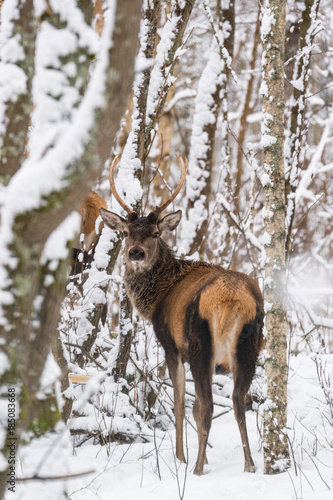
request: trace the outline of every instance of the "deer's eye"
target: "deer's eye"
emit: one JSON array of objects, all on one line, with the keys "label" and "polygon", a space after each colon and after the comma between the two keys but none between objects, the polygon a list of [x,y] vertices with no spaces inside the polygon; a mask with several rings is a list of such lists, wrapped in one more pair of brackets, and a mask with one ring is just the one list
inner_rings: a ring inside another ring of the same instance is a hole
[{"label": "deer's eye", "polygon": [[159,236],[159,232],[154,232],[156,233],[153,233],[152,237],[154,238],[158,238]]},{"label": "deer's eye", "polygon": [[123,231],[123,234],[125,238],[128,236],[128,232],[127,231]]}]

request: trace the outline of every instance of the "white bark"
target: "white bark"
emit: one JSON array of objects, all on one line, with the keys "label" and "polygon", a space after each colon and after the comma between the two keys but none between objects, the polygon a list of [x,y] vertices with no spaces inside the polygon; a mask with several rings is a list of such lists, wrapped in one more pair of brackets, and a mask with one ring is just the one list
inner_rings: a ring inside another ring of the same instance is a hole
[{"label": "white bark", "polygon": [[263,97],[262,143],[264,151],[264,166],[266,174],[263,181],[265,210],[264,215],[265,247],[264,251],[266,322],[266,343],[267,355],[265,367],[268,389],[268,396],[264,417],[264,461],[266,473],[274,473],[282,470],[289,465],[289,456],[286,425],[287,383],[287,364],[286,360],[287,336],[286,297],[287,293],[286,282],[285,243],[286,236],[285,223],[286,210],[285,203],[284,144],[284,53],[285,31],[285,0],[266,0],[263,10],[262,24],[263,62],[263,79],[266,85],[266,91]]}]

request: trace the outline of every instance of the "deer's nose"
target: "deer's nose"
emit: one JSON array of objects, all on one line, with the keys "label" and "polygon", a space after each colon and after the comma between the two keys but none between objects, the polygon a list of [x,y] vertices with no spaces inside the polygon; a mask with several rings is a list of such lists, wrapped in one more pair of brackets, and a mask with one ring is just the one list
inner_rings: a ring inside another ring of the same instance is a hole
[{"label": "deer's nose", "polygon": [[139,261],[144,259],[144,251],[139,247],[133,247],[129,252],[129,256],[130,260],[135,261]]}]

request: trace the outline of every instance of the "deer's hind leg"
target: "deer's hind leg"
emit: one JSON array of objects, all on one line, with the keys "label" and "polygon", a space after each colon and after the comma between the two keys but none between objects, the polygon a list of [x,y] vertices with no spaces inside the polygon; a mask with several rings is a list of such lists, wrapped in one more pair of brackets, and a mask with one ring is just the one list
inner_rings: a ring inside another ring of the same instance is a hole
[{"label": "deer's hind leg", "polygon": [[[200,401],[196,393],[194,404],[193,407],[193,414],[196,424],[197,428],[198,436],[202,434],[203,430],[201,425],[201,421],[202,419],[200,417],[201,413],[200,406]],[[208,461],[206,452],[205,451],[204,461],[204,465],[208,464]]]},{"label": "deer's hind leg", "polygon": [[243,329],[239,337],[237,345],[236,363],[233,370],[234,382],[233,401],[235,417],[239,427],[244,454],[244,472],[255,472],[255,465],[251,455],[246,424],[245,409],[245,398],[251,384],[255,371],[255,367],[259,352],[259,326],[256,320],[243,326]]},{"label": "deer's hind leg", "polygon": [[207,377],[199,380],[195,378],[195,388],[196,394],[193,409],[194,420],[196,421],[198,437],[198,443],[199,447],[197,460],[194,472],[197,475],[202,475],[204,465],[208,463],[206,451],[209,433],[211,427],[213,411],[213,404],[211,384]]}]

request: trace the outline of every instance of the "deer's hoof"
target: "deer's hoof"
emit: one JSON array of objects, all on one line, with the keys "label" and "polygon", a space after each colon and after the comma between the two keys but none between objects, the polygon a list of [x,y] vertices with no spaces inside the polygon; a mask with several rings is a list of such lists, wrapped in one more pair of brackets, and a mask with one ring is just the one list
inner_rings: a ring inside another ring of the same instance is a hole
[{"label": "deer's hoof", "polygon": [[255,473],[256,469],[254,464],[252,460],[251,462],[245,463],[244,469],[244,473],[245,472]]},{"label": "deer's hoof", "polygon": [[176,455],[177,459],[184,463],[187,463],[183,452],[181,453],[176,453]]},{"label": "deer's hoof", "polygon": [[193,474],[194,472],[194,475],[200,476],[204,475],[203,464],[196,464],[195,468]]}]

